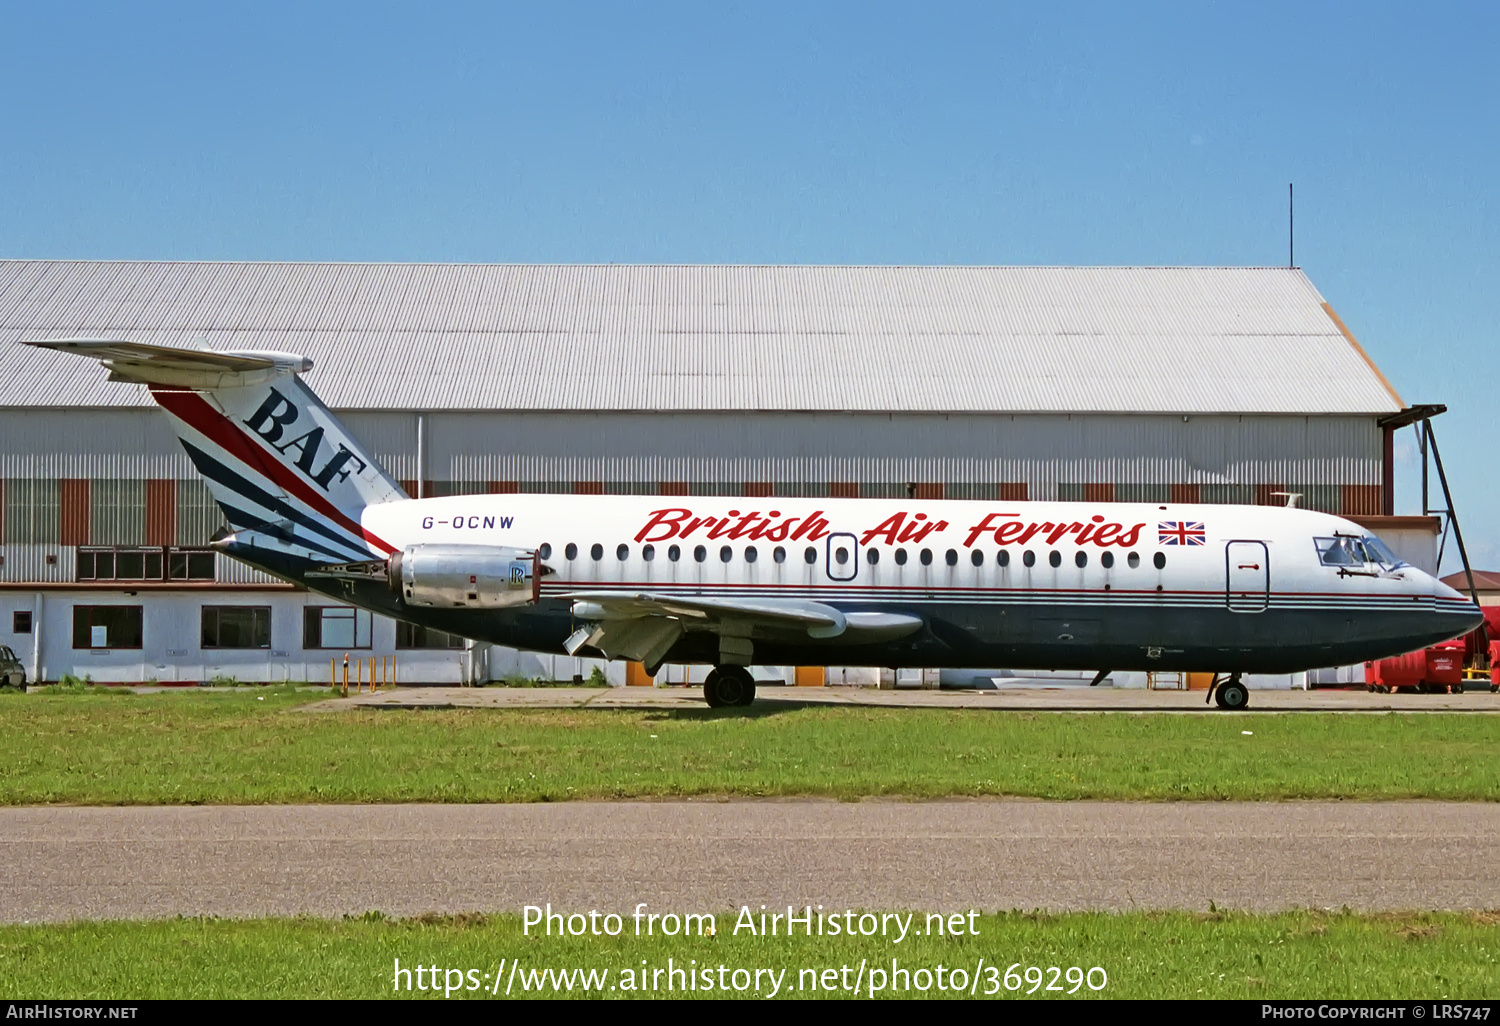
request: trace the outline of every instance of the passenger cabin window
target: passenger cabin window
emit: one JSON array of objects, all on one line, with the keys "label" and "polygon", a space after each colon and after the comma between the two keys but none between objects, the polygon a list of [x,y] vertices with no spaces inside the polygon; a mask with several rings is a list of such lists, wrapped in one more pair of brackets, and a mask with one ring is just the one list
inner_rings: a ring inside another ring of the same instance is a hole
[{"label": "passenger cabin window", "polygon": [[1129,567],[1133,569],[1138,567],[1140,562],[1140,555],[1136,552],[1133,551],[1128,554],[1127,561]]},{"label": "passenger cabin window", "polygon": [[702,563],[706,560],[707,556],[706,546],[699,545],[694,548],[694,558],[697,562]]},{"label": "passenger cabin window", "polygon": [[564,553],[566,559],[570,561],[575,560],[578,554],[578,549],[576,544],[572,543],[568,543],[565,548]]},{"label": "passenger cabin window", "polygon": [[870,565],[874,565],[878,564],[880,556],[878,549],[872,546],[866,550],[867,561]]},{"label": "passenger cabin window", "polygon": [[602,560],[604,551],[601,543],[594,543],[591,547],[590,552],[591,558],[596,561]]},{"label": "passenger cabin window", "polygon": [[629,546],[625,544],[619,544],[616,551],[618,561],[623,562],[629,559]]},{"label": "passenger cabin window", "polygon": [[757,561],[758,557],[758,550],[753,546],[747,546],[744,552],[744,558],[747,563],[753,563]]},{"label": "passenger cabin window", "polygon": [[1084,551],[1080,550],[1075,554],[1075,563],[1077,567],[1082,568],[1086,567],[1088,562],[1088,556]]},{"label": "passenger cabin window", "polygon": [[655,550],[653,545],[647,544],[642,547],[641,552],[641,556],[643,560],[649,562],[654,560]]},{"label": "passenger cabin window", "polygon": [[1108,569],[1113,567],[1115,559],[1113,553],[1107,551],[1102,553],[1100,558],[1101,564],[1104,568]]},{"label": "passenger cabin window", "polygon": [[812,546],[807,546],[804,552],[804,559],[807,564],[811,565],[817,563],[817,553],[816,548]]},{"label": "passenger cabin window", "polygon": [[1022,561],[1025,566],[1029,568],[1034,566],[1036,560],[1035,553],[1031,550],[1025,550],[1022,557]]},{"label": "passenger cabin window", "polygon": [[919,560],[922,565],[927,566],[931,564],[932,560],[932,553],[930,549],[923,548],[919,554]]},{"label": "passenger cabin window", "polygon": [[773,551],[773,558],[776,563],[784,563],[786,559],[786,551],[784,547],[780,546],[776,546]]},{"label": "passenger cabin window", "polygon": [[1062,561],[1060,552],[1053,550],[1049,554],[1048,561],[1050,565],[1055,568],[1060,567]]},{"label": "passenger cabin window", "polygon": [[982,566],[985,560],[984,553],[980,550],[975,549],[971,554],[971,564],[976,567]]},{"label": "passenger cabin window", "polygon": [[1165,554],[1161,552],[1156,552],[1153,557],[1153,564],[1158,570],[1166,568],[1166,559]]},{"label": "passenger cabin window", "polygon": [[726,563],[731,561],[733,554],[732,547],[726,545],[721,547],[719,555],[721,562]]},{"label": "passenger cabin window", "polygon": [[998,552],[997,559],[998,565],[1002,567],[1008,567],[1010,560],[1010,556],[1008,550],[1001,550]]},{"label": "passenger cabin window", "polygon": [[903,548],[896,548],[894,559],[897,565],[905,565],[908,558],[906,550]]},{"label": "passenger cabin window", "polygon": [[543,559],[547,559],[551,557],[552,553],[552,548],[550,544],[545,542],[539,547],[538,552],[539,556]]},{"label": "passenger cabin window", "polygon": [[673,562],[679,561],[681,554],[680,546],[674,545],[669,546],[667,551],[668,559]]},{"label": "passenger cabin window", "polygon": [[958,556],[956,550],[950,549],[945,552],[945,561],[948,566],[956,566],[958,561]]}]

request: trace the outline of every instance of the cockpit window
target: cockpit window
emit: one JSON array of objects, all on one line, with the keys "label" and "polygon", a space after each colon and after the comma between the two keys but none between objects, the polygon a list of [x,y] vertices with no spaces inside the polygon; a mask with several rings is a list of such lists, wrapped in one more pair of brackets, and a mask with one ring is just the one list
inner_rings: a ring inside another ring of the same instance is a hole
[{"label": "cockpit window", "polygon": [[1377,538],[1372,536],[1357,537],[1345,536],[1314,539],[1322,564],[1327,566],[1346,567],[1356,567],[1368,564],[1378,564],[1388,570],[1407,565]]},{"label": "cockpit window", "polygon": [[1362,566],[1367,562],[1363,548],[1358,539],[1344,536],[1329,538],[1314,538],[1323,565],[1344,567],[1353,566]]},{"label": "cockpit window", "polygon": [[1363,540],[1366,551],[1378,562],[1388,569],[1394,569],[1408,564],[1403,561],[1378,538],[1373,536],[1366,536]]}]

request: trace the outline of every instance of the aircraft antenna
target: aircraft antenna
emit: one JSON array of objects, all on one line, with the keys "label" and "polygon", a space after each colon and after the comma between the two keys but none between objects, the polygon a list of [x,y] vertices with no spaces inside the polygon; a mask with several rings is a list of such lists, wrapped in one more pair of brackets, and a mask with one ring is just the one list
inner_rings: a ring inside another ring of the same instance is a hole
[{"label": "aircraft antenna", "polygon": [[1289,182],[1288,187],[1289,204],[1288,208],[1289,226],[1289,249],[1288,268],[1295,267],[1294,252],[1294,198],[1293,183]]}]

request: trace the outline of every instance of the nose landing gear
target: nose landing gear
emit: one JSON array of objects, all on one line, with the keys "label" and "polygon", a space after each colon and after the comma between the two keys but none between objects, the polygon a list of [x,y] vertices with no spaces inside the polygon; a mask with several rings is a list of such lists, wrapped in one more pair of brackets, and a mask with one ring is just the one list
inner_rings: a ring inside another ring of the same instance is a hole
[{"label": "nose landing gear", "polygon": [[753,702],[755,695],[755,682],[748,669],[741,666],[720,666],[709,672],[704,684],[704,696],[707,703],[712,709],[730,706],[748,706]]},{"label": "nose landing gear", "polygon": [[1214,700],[1221,709],[1235,711],[1245,709],[1248,704],[1248,690],[1241,681],[1241,674],[1237,672],[1226,675],[1216,675],[1204,703]]}]

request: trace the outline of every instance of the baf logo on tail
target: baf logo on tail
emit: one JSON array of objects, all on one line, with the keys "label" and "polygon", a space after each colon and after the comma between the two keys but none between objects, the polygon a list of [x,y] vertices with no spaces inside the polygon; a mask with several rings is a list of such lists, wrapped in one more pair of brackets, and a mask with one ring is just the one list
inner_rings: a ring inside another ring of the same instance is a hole
[{"label": "baf logo on tail", "polygon": [[[320,468],[316,469],[322,448],[325,431],[323,425],[316,425],[306,432],[281,442],[291,431],[303,412],[274,386],[254,414],[242,422],[326,492],[335,480],[341,481],[366,469],[368,464],[342,441],[337,442],[337,448]],[[289,455],[290,450],[296,450],[298,454],[294,460]]]}]

